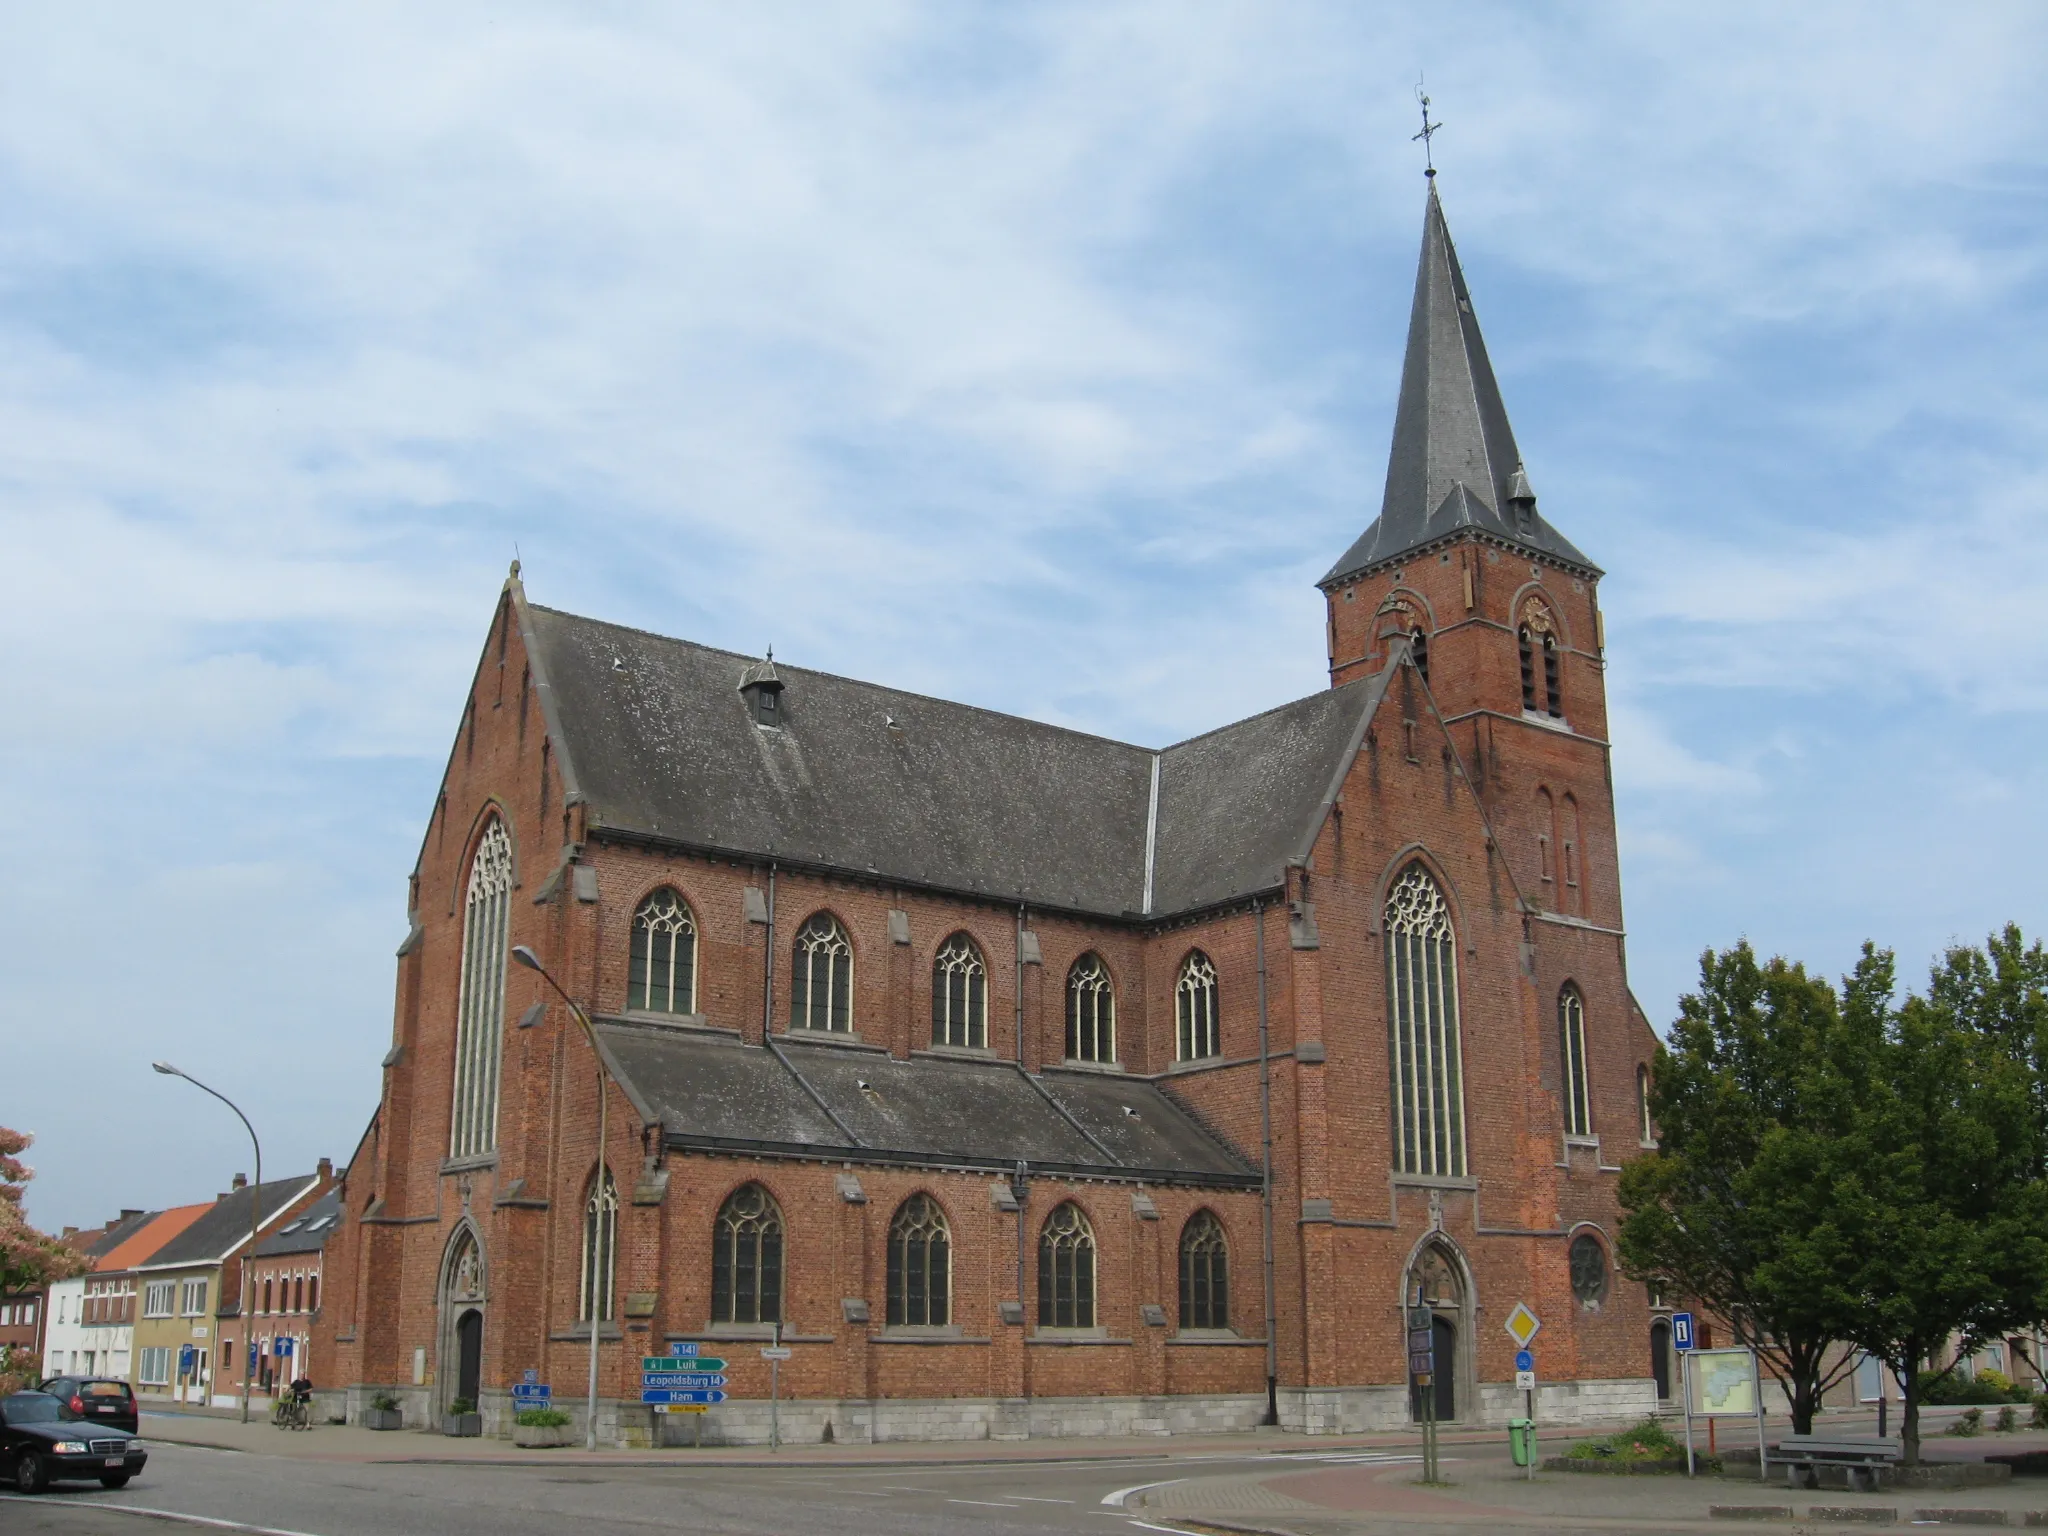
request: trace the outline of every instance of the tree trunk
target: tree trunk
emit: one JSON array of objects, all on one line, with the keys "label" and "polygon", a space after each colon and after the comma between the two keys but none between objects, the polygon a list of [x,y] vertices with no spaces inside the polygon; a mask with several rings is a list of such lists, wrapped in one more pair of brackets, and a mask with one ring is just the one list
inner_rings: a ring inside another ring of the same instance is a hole
[{"label": "tree trunk", "polygon": [[[1900,1373],[1903,1400],[1901,1413],[1902,1461],[1904,1466],[1913,1467],[1920,1465],[1919,1389],[1918,1372],[1916,1368]],[[1916,1363],[1920,1357],[1916,1351],[1911,1357]]]},{"label": "tree trunk", "polygon": [[1796,1378],[1789,1401],[1793,1433],[1799,1435],[1809,1435],[1813,1433],[1812,1426],[1817,1404],[1816,1382],[1813,1376],[1803,1374]]}]

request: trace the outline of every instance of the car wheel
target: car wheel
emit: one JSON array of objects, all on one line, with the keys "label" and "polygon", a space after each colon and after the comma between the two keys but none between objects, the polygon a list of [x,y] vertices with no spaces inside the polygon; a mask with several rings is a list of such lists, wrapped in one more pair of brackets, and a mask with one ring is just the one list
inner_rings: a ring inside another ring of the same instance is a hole
[{"label": "car wheel", "polygon": [[24,1495],[36,1495],[46,1490],[49,1481],[47,1468],[42,1457],[32,1451],[24,1451],[17,1457],[13,1470],[13,1481],[17,1492]]},{"label": "car wheel", "polygon": [[121,1489],[129,1483],[132,1474],[125,1473],[105,1474],[98,1478],[102,1486],[109,1489]]}]

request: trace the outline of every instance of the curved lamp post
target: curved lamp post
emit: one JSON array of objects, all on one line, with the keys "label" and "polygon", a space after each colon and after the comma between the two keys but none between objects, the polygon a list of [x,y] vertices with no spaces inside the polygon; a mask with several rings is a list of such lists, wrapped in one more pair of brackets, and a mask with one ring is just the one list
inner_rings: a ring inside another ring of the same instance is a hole
[{"label": "curved lamp post", "polygon": [[[512,948],[511,956],[517,963],[538,973],[568,1008],[587,1038],[597,1064],[598,1128],[597,1177],[602,1221],[602,1191],[605,1172],[608,1134],[608,1097],[605,1091],[607,1074],[593,1024],[587,1013],[556,981],[529,946],[517,945]],[[593,1272],[591,1290],[590,1342],[587,1387],[587,1418],[586,1449],[594,1451],[597,1445],[596,1426],[599,1362],[599,1330],[597,1277]],[[612,1254],[615,1264],[615,1240]]]},{"label": "curved lamp post", "polygon": [[184,1079],[229,1107],[241,1121],[250,1134],[255,1158],[254,1184],[251,1188],[251,1230],[249,1251],[244,1260],[241,1309],[243,1339],[241,1346],[245,1369],[242,1403],[242,1422],[249,1422],[253,1374],[253,1260],[258,1239],[262,1180],[260,1142],[247,1116],[224,1095],[166,1061],[152,1062],[155,1073]]}]

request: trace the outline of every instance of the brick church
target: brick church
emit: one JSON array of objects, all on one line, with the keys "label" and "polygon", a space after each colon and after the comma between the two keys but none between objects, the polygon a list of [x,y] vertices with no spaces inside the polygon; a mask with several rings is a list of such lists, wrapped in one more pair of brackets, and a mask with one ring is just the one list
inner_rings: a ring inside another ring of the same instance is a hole
[{"label": "brick church", "polygon": [[[347,1173],[324,1320],[352,1418],[381,1392],[426,1426],[459,1397],[479,1403],[488,1433],[510,1432],[510,1384],[532,1378],[580,1416],[595,1328],[601,1441],[657,1443],[685,1423],[641,1407],[639,1358],[685,1340],[730,1360],[730,1397],[695,1426],[707,1442],[766,1439],[770,1380],[759,1346],[780,1340],[780,1425],[792,1439],[997,1438],[1283,1426],[1323,1433],[1406,1423],[1430,1391],[1440,1418],[1494,1423],[1522,1407],[1505,1321],[1518,1302],[1536,1312],[1543,1419],[1647,1411],[1657,1398],[1659,1313],[1614,1265],[1617,1166],[1650,1141],[1646,1086],[1655,1037],[1627,988],[1595,566],[1538,511],[1432,186],[1382,509],[1325,576],[1329,688],[1159,751],[534,606],[514,571],[495,610],[414,872],[380,1103]],[[1432,1316],[1434,1382],[1411,1383],[1405,1310]]]}]

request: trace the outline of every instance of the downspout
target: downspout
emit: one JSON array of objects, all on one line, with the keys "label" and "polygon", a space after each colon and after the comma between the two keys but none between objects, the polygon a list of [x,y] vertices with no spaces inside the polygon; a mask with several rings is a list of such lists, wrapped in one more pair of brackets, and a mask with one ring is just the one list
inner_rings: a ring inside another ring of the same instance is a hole
[{"label": "downspout", "polygon": [[1264,1424],[1278,1426],[1277,1395],[1277,1331],[1273,1194],[1273,1152],[1269,1023],[1263,899],[1254,899],[1256,941],[1262,1140],[1262,1206],[1263,1270],[1266,1347],[1267,1408]]},{"label": "downspout", "polygon": [[1020,902],[1017,912],[1015,950],[1015,1058],[1020,1070],[1025,1066],[1023,988],[1024,966],[1022,955],[1022,945],[1026,922],[1026,910],[1024,904]]},{"label": "downspout", "polygon": [[864,1144],[800,1072],[775,1041],[773,1022],[773,994],[776,862],[771,859],[767,892],[766,951],[764,993],[764,1045],[795,1081],[803,1092],[843,1135],[849,1148],[859,1148]]}]

